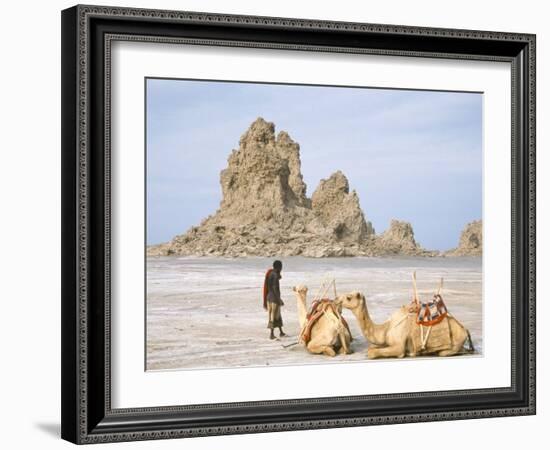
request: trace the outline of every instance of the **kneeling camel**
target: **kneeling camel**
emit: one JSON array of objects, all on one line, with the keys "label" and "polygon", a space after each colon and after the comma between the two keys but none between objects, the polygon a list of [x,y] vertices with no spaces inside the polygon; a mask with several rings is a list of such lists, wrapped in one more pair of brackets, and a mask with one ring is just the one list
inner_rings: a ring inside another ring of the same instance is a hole
[{"label": "kneeling camel", "polygon": [[[308,339],[303,342],[310,353],[317,354],[324,354],[328,356],[334,356],[338,353],[343,354],[348,354],[352,353],[350,343],[352,338],[345,322],[338,312],[338,307],[334,304],[334,309],[331,307],[326,309],[310,327]],[[304,331],[308,325],[307,308],[306,300],[308,289],[306,286],[301,285],[293,287],[297,302],[298,316],[302,337]]]},{"label": "kneeling camel", "polygon": [[[399,358],[406,356],[416,356],[434,354],[441,356],[450,356],[474,351],[469,332],[460,322],[450,315],[438,324],[432,326],[431,334],[426,342],[422,343],[420,326],[416,322],[416,314],[410,312],[409,306],[403,306],[393,313],[388,320],[380,324],[374,323],[369,314],[365,298],[360,292],[351,292],[351,293],[339,296],[336,301],[339,305],[352,311],[358,322],[364,336],[370,344],[367,353],[369,359],[394,357]],[[465,341],[469,339],[469,350],[465,349]]]}]

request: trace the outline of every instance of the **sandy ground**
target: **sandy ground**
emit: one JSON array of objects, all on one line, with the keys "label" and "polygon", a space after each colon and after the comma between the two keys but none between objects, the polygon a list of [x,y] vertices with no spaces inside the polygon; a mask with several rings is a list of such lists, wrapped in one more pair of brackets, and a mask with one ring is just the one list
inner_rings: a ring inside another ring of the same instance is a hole
[{"label": "sandy ground", "polygon": [[262,308],[261,293],[264,273],[271,263],[271,259],[259,258],[241,258],[237,259],[160,257],[147,259],[147,273],[146,370],[217,368],[318,363],[336,363],[365,360],[367,345],[351,312],[343,310],[354,337],[352,355],[339,355],[333,358],[310,354],[300,345],[284,347],[297,341],[299,329],[296,302],[292,289],[293,285],[302,284],[309,286],[308,300],[312,298],[325,276],[335,277],[339,294],[355,290],[362,291],[366,296],[370,314],[375,322],[382,322],[398,307],[408,302],[412,296],[411,273],[416,269],[421,299],[429,299],[437,287],[440,277],[444,277],[443,297],[449,310],[470,330],[478,354],[482,353],[482,283],[481,258],[339,258],[313,259],[297,257],[285,258],[281,285],[282,297],[285,303],[282,312],[286,337],[272,341],[268,339],[267,314]]}]

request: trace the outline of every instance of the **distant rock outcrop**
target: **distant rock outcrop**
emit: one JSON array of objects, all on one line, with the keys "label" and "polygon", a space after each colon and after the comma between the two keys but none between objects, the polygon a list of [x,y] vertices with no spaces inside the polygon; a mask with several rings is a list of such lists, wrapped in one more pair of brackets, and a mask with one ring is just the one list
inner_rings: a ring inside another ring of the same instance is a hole
[{"label": "distant rock outcrop", "polygon": [[302,255],[311,257],[397,255],[424,255],[433,254],[424,250],[416,243],[411,225],[405,222],[392,221],[389,229],[380,236],[376,236],[371,223],[366,220],[356,192],[350,191],[348,179],[340,170],[322,180],[310,199],[306,195],[306,185],[301,174],[300,146],[283,130],[276,135],[274,124],[258,118],[241,137],[238,148],[229,155],[227,167],[221,172],[220,181],[223,197],[217,212],[183,234],[174,237],[170,242],[148,247],[148,255],[279,256]]},{"label": "distant rock outcrop", "polygon": [[420,248],[416,241],[415,242],[414,233],[411,224],[407,222],[395,220],[392,220],[389,227],[379,238],[377,243],[381,252],[396,254],[418,254]]},{"label": "distant rock outcrop", "polygon": [[365,218],[360,206],[359,199],[355,191],[350,192],[348,180],[340,170],[331,175],[328,179],[322,179],[319,185],[312,195],[311,204],[313,212],[323,223],[324,227],[331,233],[330,237],[337,241],[361,244],[375,233],[370,222],[366,222]]},{"label": "distant rock outcrop", "polygon": [[463,230],[460,236],[458,247],[445,253],[448,256],[478,256],[482,255],[483,240],[482,237],[482,221],[480,220],[468,223]]}]

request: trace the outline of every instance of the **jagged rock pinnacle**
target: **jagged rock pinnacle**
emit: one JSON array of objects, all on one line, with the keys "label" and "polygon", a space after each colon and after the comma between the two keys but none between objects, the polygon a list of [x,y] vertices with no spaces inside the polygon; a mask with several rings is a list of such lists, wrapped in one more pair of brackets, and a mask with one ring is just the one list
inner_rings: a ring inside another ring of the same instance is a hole
[{"label": "jagged rock pinnacle", "polygon": [[468,223],[464,228],[460,236],[458,247],[445,253],[448,256],[479,256],[482,254],[483,242],[483,230],[482,221],[479,220]]},{"label": "jagged rock pinnacle", "polygon": [[334,238],[338,241],[351,241],[359,243],[363,242],[373,234],[372,225],[366,222],[360,206],[359,199],[354,190],[350,195],[349,188],[349,183],[346,177],[340,170],[331,175],[328,179],[323,179],[313,194],[312,199],[312,208],[315,213],[322,217],[326,224],[333,232]]},{"label": "jagged rock pinnacle", "polygon": [[285,130],[275,134],[275,125],[259,117],[252,123],[239,140],[239,147],[231,152],[228,158],[227,166],[220,174],[222,197],[219,210],[185,233],[174,237],[170,242],[147,248],[149,255],[283,256],[300,255],[313,257],[371,255],[405,252],[409,254],[420,254],[425,251],[415,244],[411,226],[403,236],[397,232],[385,233],[381,238],[374,235],[372,225],[366,221],[356,191],[350,191],[350,183],[341,171],[334,172],[328,179],[321,180],[311,199],[306,196],[306,188],[301,171],[300,147]]}]

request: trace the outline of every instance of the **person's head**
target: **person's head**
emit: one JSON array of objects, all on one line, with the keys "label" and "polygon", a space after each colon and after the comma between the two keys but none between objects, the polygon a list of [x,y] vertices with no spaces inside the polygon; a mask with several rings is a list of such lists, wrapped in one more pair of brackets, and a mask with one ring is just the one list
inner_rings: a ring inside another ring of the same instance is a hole
[{"label": "person's head", "polygon": [[275,260],[273,263],[273,267],[276,271],[281,272],[282,270],[282,262],[278,260]]}]

